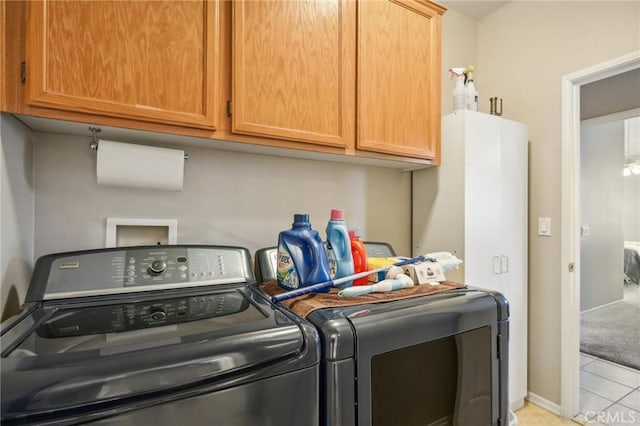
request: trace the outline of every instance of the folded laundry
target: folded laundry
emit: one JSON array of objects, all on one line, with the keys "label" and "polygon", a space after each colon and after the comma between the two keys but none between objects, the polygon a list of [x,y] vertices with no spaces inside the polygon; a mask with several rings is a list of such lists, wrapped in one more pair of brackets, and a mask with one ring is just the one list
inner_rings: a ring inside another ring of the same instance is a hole
[{"label": "folded laundry", "polygon": [[433,253],[429,253],[425,255],[425,257],[432,258],[436,260],[442,267],[444,272],[452,269],[456,269],[464,262],[458,258],[454,255],[448,252],[435,252]]}]

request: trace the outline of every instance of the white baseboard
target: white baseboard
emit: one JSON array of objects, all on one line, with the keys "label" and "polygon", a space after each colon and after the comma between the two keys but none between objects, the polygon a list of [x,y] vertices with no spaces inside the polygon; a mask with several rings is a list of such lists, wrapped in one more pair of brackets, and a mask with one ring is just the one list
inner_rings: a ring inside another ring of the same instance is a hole
[{"label": "white baseboard", "polygon": [[585,311],[580,311],[580,314],[586,313],[592,311],[609,306],[624,301],[624,298],[618,300],[604,304],[588,309],[584,310]]},{"label": "white baseboard", "polygon": [[529,391],[527,395],[527,400],[534,404],[538,405],[542,408],[555,414],[561,416],[561,408],[560,406],[545,399],[540,396],[535,394]]}]

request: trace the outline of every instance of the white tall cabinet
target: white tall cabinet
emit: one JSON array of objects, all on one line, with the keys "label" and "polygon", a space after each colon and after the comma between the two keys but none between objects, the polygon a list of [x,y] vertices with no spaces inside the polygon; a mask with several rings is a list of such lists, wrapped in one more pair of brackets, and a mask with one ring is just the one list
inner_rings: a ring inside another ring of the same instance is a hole
[{"label": "white tall cabinet", "polygon": [[509,397],[511,410],[522,407],[527,390],[527,132],[526,125],[495,116],[471,111],[459,111],[442,118],[441,167],[414,172],[413,217],[414,255],[443,250],[453,252],[464,261],[462,270],[447,275],[447,279],[460,280],[470,285],[499,291],[507,297],[510,307],[509,372]]}]

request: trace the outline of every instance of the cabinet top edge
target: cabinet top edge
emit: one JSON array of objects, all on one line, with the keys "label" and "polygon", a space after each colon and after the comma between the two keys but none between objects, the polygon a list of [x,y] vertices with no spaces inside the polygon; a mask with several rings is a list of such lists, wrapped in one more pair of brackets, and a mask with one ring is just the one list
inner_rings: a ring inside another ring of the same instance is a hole
[{"label": "cabinet top edge", "polygon": [[418,0],[426,4],[437,12],[438,14],[443,15],[448,9],[445,7],[437,3],[433,2],[429,0]]}]

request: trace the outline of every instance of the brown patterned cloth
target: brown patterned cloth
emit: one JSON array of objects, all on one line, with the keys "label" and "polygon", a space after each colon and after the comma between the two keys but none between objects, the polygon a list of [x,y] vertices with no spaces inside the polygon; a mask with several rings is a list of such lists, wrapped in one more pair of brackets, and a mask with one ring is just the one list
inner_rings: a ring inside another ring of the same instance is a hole
[{"label": "brown patterned cloth", "polygon": [[[338,288],[332,288],[329,293],[317,293],[304,295],[300,296],[280,302],[284,306],[290,309],[300,317],[305,318],[312,312],[316,310],[329,307],[350,306],[393,301],[432,294],[448,290],[466,288],[466,285],[447,281],[434,286],[427,284],[419,285],[394,291],[378,293],[370,293],[365,295],[353,297],[338,297]],[[260,289],[269,296],[284,293],[286,290],[278,286],[276,281],[270,281],[260,285]]]}]

